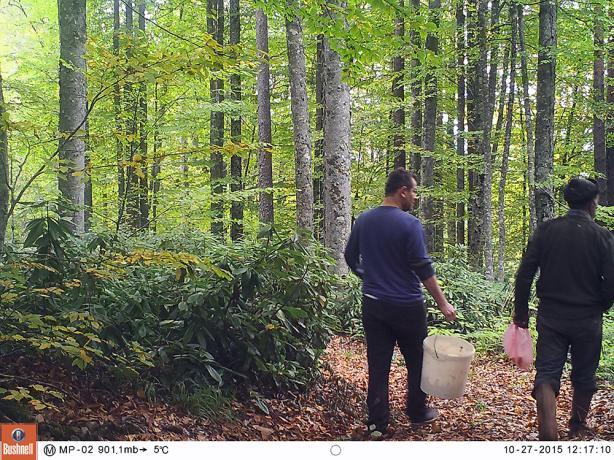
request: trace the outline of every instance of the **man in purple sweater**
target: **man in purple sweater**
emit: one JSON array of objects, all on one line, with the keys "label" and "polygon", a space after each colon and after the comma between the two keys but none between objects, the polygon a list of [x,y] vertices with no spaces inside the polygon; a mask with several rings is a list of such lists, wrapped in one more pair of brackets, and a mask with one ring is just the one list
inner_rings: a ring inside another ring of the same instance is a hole
[{"label": "man in purple sweater", "polygon": [[403,168],[394,171],[389,175],[385,188],[385,197],[381,206],[367,211],[360,215],[354,223],[345,252],[345,259],[351,270],[363,279],[363,323],[367,345],[367,354],[369,377],[367,403],[369,412],[367,426],[372,438],[386,435],[389,421],[389,374],[395,343],[397,343],[404,357],[408,373],[406,412],[413,424],[425,424],[438,418],[438,410],[426,406],[426,394],[420,389],[423,355],[422,343],[427,334],[427,319],[423,293],[420,284],[425,286],[448,321],[455,321],[455,308],[447,301],[438,284],[425,243],[424,231],[419,220],[407,212],[413,209],[417,196],[417,179]]}]

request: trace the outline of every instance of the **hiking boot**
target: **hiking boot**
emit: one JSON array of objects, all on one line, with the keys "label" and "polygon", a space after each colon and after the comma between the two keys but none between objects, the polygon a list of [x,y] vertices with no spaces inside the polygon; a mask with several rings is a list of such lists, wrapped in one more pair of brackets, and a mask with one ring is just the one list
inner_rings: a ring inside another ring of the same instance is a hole
[{"label": "hiking boot", "polygon": [[574,389],[572,401],[571,417],[568,424],[569,428],[569,437],[572,437],[583,434],[587,434],[591,432],[591,428],[587,425],[586,421],[590,408],[593,393]]},{"label": "hiking boot", "polygon": [[547,384],[542,384],[535,388],[534,393],[537,405],[539,441],[554,441],[558,440],[557,424],[556,419],[556,397],[553,388]]},{"label": "hiking boot", "polygon": [[413,425],[420,425],[427,424],[435,420],[439,417],[439,412],[436,408],[426,407],[419,416],[409,416],[410,420]]}]

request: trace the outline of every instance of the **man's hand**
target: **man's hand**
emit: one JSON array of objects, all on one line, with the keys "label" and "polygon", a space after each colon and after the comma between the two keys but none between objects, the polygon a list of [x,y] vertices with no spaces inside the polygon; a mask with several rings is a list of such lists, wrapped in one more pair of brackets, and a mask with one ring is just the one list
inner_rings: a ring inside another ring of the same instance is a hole
[{"label": "man's hand", "polygon": [[451,304],[446,301],[439,305],[438,306],[439,308],[442,313],[447,321],[452,322],[456,320],[456,316],[455,309]]},{"label": "man's hand", "polygon": [[520,319],[514,318],[513,322],[516,326],[520,328],[527,329],[529,326],[529,322],[528,318],[524,319]]}]

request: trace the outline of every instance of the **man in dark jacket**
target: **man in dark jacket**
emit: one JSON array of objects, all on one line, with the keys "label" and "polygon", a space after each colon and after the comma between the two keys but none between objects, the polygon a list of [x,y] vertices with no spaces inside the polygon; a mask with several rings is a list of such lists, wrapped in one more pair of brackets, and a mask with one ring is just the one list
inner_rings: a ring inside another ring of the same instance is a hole
[{"label": "man in dark jacket", "polygon": [[363,281],[363,323],[367,344],[367,354],[369,377],[367,402],[369,415],[367,423],[369,432],[373,438],[386,434],[389,421],[389,374],[394,347],[397,342],[404,357],[408,372],[406,412],[413,424],[429,423],[438,416],[437,410],[426,406],[426,394],[420,389],[423,355],[423,341],[427,334],[426,313],[423,294],[420,285],[421,281],[433,297],[447,320],[452,321],[456,318],[454,307],[448,303],[437,282],[426,247],[423,229],[418,219],[407,212],[413,208],[416,200],[417,182],[414,176],[403,169],[397,169],[389,175],[385,189],[385,197],[382,205],[361,214],[355,222],[345,252],[345,259],[348,265]]},{"label": "man in dark jacket", "polygon": [[571,352],[571,380],[573,388],[572,413],[569,421],[570,437],[587,428],[586,421],[592,397],[597,388],[595,376],[600,357],[602,341],[602,316],[611,306],[614,301],[614,236],[607,230],[594,222],[598,199],[598,187],[593,181],[582,178],[572,178],[563,192],[570,209],[567,215],[540,224],[529,243],[517,273],[515,287],[515,325],[524,328],[528,327],[528,301],[532,282],[538,267],[540,272],[537,288],[539,303],[537,315],[537,328],[536,375],[532,394],[537,403],[539,440],[558,440],[556,417],[556,398],[559,394],[560,380],[569,348]]}]

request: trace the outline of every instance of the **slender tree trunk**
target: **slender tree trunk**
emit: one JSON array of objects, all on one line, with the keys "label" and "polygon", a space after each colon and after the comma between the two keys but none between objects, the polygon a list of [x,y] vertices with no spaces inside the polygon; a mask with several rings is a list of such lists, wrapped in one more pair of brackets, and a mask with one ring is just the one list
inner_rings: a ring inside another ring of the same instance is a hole
[{"label": "slender tree trunk", "polygon": [[[437,117],[437,84],[436,69],[428,68],[425,80],[424,136],[423,143],[425,154],[422,159],[422,186],[428,190],[427,195],[422,198],[421,208],[422,208],[425,225],[425,233],[428,251],[434,252],[435,247],[435,219],[434,199],[428,193],[432,193],[432,189],[434,184],[434,157],[436,137]],[[426,50],[436,56],[438,52],[438,41],[437,32],[428,33],[426,40]],[[432,22],[439,25],[439,12],[441,5],[440,0],[429,0],[429,8]]]},{"label": "slender tree trunk", "polygon": [[[481,88],[480,106],[484,115],[482,127],[482,138],[480,144],[484,165],[481,199],[483,212],[483,222],[481,242],[484,252],[484,263],[485,275],[487,279],[494,279],[494,271],[492,210],[492,192],[493,170],[491,152],[491,136],[493,112],[496,79],[495,77],[491,86],[486,73],[488,52],[486,16],[488,5],[488,0],[479,0],[478,14],[479,28],[480,56]],[[496,57],[494,57],[495,65],[491,70],[496,76]],[[496,50],[492,53],[496,55]]]},{"label": "slender tree trunk", "polygon": [[[222,79],[215,75],[210,81],[210,92],[212,103],[214,107],[211,113],[210,126],[210,150],[212,202],[211,203],[211,229],[212,233],[223,238],[225,233],[224,222],[224,205],[223,196],[225,188],[224,181],[226,174],[226,167],[221,149],[224,141],[224,113],[218,108],[224,99],[224,84]],[[207,21],[208,33],[213,36],[220,47],[224,42],[224,9],[223,0],[208,0],[208,14]],[[219,71],[222,69],[218,66],[215,70]]]},{"label": "slender tree trunk", "polygon": [[538,224],[555,216],[554,214],[553,158],[555,85],[555,71],[556,65],[555,56],[557,40],[556,33],[556,24],[557,12],[555,0],[540,0],[539,17],[539,46],[537,80],[537,110],[535,134],[535,147],[536,215]]},{"label": "slender tree trunk", "polygon": [[499,145],[505,112],[505,105],[507,93],[509,58],[510,52],[509,47],[506,46],[504,52],[502,64],[502,73],[498,105],[497,114],[497,119],[493,135],[492,152],[493,164],[496,163],[496,159]]},{"label": "slender tree trunk", "polygon": [[[81,0],[58,0],[58,12],[60,36],[59,90],[60,102],[59,131],[61,137],[59,143],[59,157],[62,167],[68,169],[59,172],[58,179],[59,190],[63,198],[68,202],[77,207],[77,211],[66,211],[66,215],[70,216],[74,229],[78,232],[84,232],[84,184],[83,177],[85,165],[85,145],[84,136],[87,111],[87,85],[85,73],[86,64],[84,59],[86,40],[86,9],[85,2]],[[70,139],[66,140],[63,136],[67,135],[75,131],[75,135]]]},{"label": "slender tree trunk", "polygon": [[324,77],[324,35],[318,35],[317,39],[316,62],[316,76],[315,87],[316,99],[316,136],[314,154],[314,177],[313,181],[314,185],[314,227],[316,239],[323,242],[324,236],[324,170],[323,139],[324,117],[324,87],[323,83]]},{"label": "slender tree trunk", "polygon": [[[115,82],[113,86],[113,102],[115,122],[115,144],[117,167],[117,183],[118,191],[117,195],[118,213],[118,221],[121,217],[120,214],[124,204],[125,186],[124,165],[123,167],[124,156],[123,145],[121,139],[123,133],[121,115],[122,110],[121,105],[121,87],[119,82],[120,78],[120,73],[117,69],[114,73]],[[120,0],[114,0],[113,15],[114,19],[113,32],[113,54],[119,62],[120,43],[119,39],[120,31]]]},{"label": "slender tree trunk", "polygon": [[161,160],[159,154],[159,152],[162,146],[162,142],[159,131],[159,126],[165,111],[164,105],[160,103],[160,96],[158,92],[158,84],[156,83],[154,87],[154,111],[156,119],[153,135],[153,159],[151,179],[152,183],[151,189],[152,201],[152,224],[151,228],[155,234],[157,230],[157,226],[159,194],[161,187],[161,182],[159,178],[161,170]]},{"label": "slender tree trunk", "polygon": [[524,32],[525,31],[523,5],[518,3],[517,8],[518,32],[519,46],[521,61],[521,68],[523,92],[523,100],[526,138],[527,158],[527,170],[526,174],[527,180],[529,216],[530,227],[529,232],[531,235],[537,224],[537,220],[535,198],[535,163],[534,132],[529,91],[529,81],[527,59],[527,55]]},{"label": "slender tree trunk", "polygon": [[[139,106],[139,148],[142,166],[140,169],[141,172],[138,177],[139,191],[139,228],[144,229],[149,229],[149,212],[148,189],[148,156],[147,133],[147,119],[148,115],[147,102],[147,85],[143,80],[139,86],[138,98]],[[146,42],[145,29],[145,0],[140,0],[137,8],[139,17],[138,22],[141,33],[140,39],[144,43]]]},{"label": "slender tree trunk", "polygon": [[[481,65],[479,41],[480,22],[478,16],[478,1],[484,0],[467,0],[467,41],[468,63],[467,94],[466,98],[468,131],[472,134],[468,136],[467,153],[476,157],[481,153],[480,142],[481,134],[475,134],[482,131],[484,115],[482,111],[481,99],[484,99],[482,82],[484,75],[484,69]],[[473,165],[468,171],[469,193],[469,212],[467,237],[468,241],[468,257],[470,265],[477,270],[482,270],[483,262],[483,211],[482,186],[483,176]]]},{"label": "slender tree trunk", "polygon": [[93,209],[93,198],[92,175],[92,165],[90,151],[90,139],[89,120],[86,120],[85,125],[85,135],[84,139],[85,145],[85,164],[83,177],[85,182],[84,185],[84,231],[89,232],[91,228],[91,221]]},{"label": "slender tree trunk", "polygon": [[[240,4],[239,0],[230,0],[229,11],[230,32],[229,45],[236,47],[240,44],[241,38],[241,27]],[[230,236],[233,241],[237,241],[243,237],[243,219],[244,209],[242,200],[233,199],[230,212],[231,216],[231,221]],[[231,192],[238,192],[243,189],[242,168],[242,156],[234,154],[231,158]],[[230,135],[232,142],[238,145],[242,143],[242,119],[239,110],[231,119]],[[240,74],[237,73],[230,76],[231,98],[239,105],[242,99],[241,78]],[[239,54],[235,53],[233,57],[237,58]]]},{"label": "slender tree trunk", "polygon": [[[311,145],[311,136],[309,124],[309,117],[306,76],[306,62],[301,21],[297,15],[286,18],[286,27],[291,99],[291,105],[294,133],[295,155],[296,199],[296,213],[297,227],[313,233],[313,199]],[[297,6],[296,0],[288,0],[289,9]]]},{"label": "slender tree trunk", "polygon": [[[457,30],[456,34],[457,50],[457,125],[458,133],[456,141],[456,150],[459,161],[462,162],[465,155],[465,138],[466,134],[465,125],[465,94],[466,90],[465,77],[465,25],[464,0],[457,0],[456,13],[456,24]],[[456,207],[456,244],[465,244],[465,200],[460,197]],[[465,193],[465,169],[463,164],[457,170],[456,190],[460,195]]]},{"label": "slender tree trunk", "polygon": [[10,196],[9,175],[8,146],[8,126],[7,113],[3,90],[3,84],[1,68],[0,69],[0,259],[4,255],[5,249],[5,239],[7,226],[9,217],[8,213]]},{"label": "slender tree trunk", "polygon": [[498,216],[499,238],[498,253],[497,276],[497,281],[503,281],[505,274],[504,269],[506,246],[505,204],[505,189],[509,164],[509,157],[511,141],[511,135],[513,120],[513,115],[515,92],[516,66],[516,44],[517,32],[516,9],[512,3],[509,10],[510,12],[511,32],[510,55],[510,84],[508,96],[504,142],[501,171],[498,194]]},{"label": "slender tree trunk", "polygon": [[[395,105],[392,112],[393,138],[393,146],[394,164],[395,168],[401,167],[406,168],[405,133],[404,86],[404,82],[405,60],[401,52],[392,59],[393,80],[392,85],[392,95]],[[397,12],[395,19],[395,35],[399,41],[398,46],[402,46],[404,42],[405,28],[405,24],[403,12],[404,8],[404,0],[398,0],[399,4],[400,12]]]},{"label": "slender tree trunk", "polygon": [[[422,50],[422,44],[419,30],[416,29],[412,21],[412,26],[410,30],[410,39],[412,47],[411,74],[412,110],[410,123],[412,138],[411,168],[418,178],[420,183],[421,161],[421,156],[420,149],[422,145],[422,121],[423,117],[422,106],[423,102],[422,97],[422,75],[421,68],[422,64],[418,58],[418,52]],[[411,0],[414,16],[420,15],[420,0]]]},{"label": "slender tree trunk", "polygon": [[[325,210],[325,245],[330,251],[336,262],[336,271],[341,274],[346,273],[347,269],[343,255],[344,249],[350,232],[351,220],[351,189],[350,184],[351,136],[351,117],[350,92],[349,87],[342,79],[342,69],[343,65],[339,54],[331,48],[327,37],[324,41],[324,89],[325,93],[324,138],[325,176],[324,192]],[[333,0],[329,0],[326,4],[336,7],[340,5]],[[329,13],[334,19],[334,14],[329,9]]]},{"label": "slender tree trunk", "polygon": [[[130,165],[126,168],[125,181],[125,187],[123,201],[123,206],[119,213],[125,208],[128,218],[129,226],[134,229],[140,228],[140,210],[138,188],[139,188],[134,159],[137,154],[138,145],[136,141],[138,112],[139,112],[137,96],[132,83],[126,83],[124,92],[125,110],[127,114],[126,125],[126,135],[130,137],[129,145],[128,158]],[[133,5],[132,0],[125,0],[125,24],[127,39],[126,54],[127,60],[132,61],[134,44]],[[127,72],[129,75],[133,73],[132,67],[129,61],[127,68]]]},{"label": "slender tree trunk", "polygon": [[572,138],[573,126],[575,121],[575,117],[577,102],[577,96],[579,85],[575,84],[572,92],[571,101],[571,105],[566,127],[565,132],[565,140],[564,144],[565,148],[563,154],[562,165],[566,166],[568,165],[571,152],[569,150],[571,143]]},{"label": "slender tree trunk", "polygon": [[261,223],[274,223],[273,194],[271,190],[273,186],[272,173],[272,143],[270,97],[270,78],[268,36],[268,23],[266,14],[262,9],[256,9],[256,37],[259,65],[257,81],[258,111],[258,127],[259,149],[258,164],[259,170],[258,187],[265,190],[260,192],[259,201],[259,218]]},{"label": "slender tree trunk", "polygon": [[[607,183],[608,189],[607,194],[609,206],[614,206],[614,110],[611,109],[614,107],[614,46],[611,45],[614,43],[614,28],[610,28],[610,32],[608,58],[608,73],[607,96],[608,109],[607,114],[608,123],[607,134],[607,149],[606,153],[607,159]],[[614,23],[614,6],[609,5],[609,15],[610,23]]]},{"label": "slender tree trunk", "polygon": [[605,74],[604,49],[604,24],[603,26],[604,14],[603,5],[597,0],[594,4],[594,54],[593,77],[593,101],[594,105],[593,120],[594,167],[596,172],[600,174],[597,179],[600,195],[600,205],[606,205],[608,200],[607,193],[607,170],[606,147],[606,140],[604,100],[605,86],[604,80]]}]

